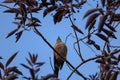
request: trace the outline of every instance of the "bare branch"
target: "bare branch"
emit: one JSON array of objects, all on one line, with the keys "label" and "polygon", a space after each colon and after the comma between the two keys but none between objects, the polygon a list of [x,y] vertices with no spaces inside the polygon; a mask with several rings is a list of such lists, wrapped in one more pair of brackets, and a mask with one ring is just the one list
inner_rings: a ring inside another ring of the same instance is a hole
[{"label": "bare branch", "polygon": [[104,56],[95,56],[97,57],[90,58],[86,60],[85,60],[76,67],[71,73],[68,77],[67,80],[69,80],[69,79],[76,70],[77,69],[84,64],[90,61],[103,57]]}]

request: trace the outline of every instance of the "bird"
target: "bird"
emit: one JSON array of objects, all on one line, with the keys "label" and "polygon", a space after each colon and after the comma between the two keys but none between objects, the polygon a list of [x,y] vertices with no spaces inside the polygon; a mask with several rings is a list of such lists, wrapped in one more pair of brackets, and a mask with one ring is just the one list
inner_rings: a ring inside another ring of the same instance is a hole
[{"label": "bird", "polygon": [[[64,62],[64,60],[57,54],[58,52],[64,59],[66,59],[67,53],[67,47],[65,43],[63,42],[62,41],[59,36],[56,41],[56,43],[54,47],[55,50],[54,53],[54,73],[58,79],[59,70],[61,70],[63,66]],[[56,52],[55,51],[57,51],[57,53]]]}]

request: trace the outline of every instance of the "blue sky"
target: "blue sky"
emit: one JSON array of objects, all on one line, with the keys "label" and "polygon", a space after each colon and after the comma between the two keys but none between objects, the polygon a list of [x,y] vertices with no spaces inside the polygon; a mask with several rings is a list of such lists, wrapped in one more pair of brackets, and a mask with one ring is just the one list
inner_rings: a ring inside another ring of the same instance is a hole
[{"label": "blue sky", "polygon": [[[7,8],[0,7],[0,57],[1,55],[4,59],[1,60],[4,64],[7,60],[14,52],[19,51],[19,53],[15,58],[15,59],[11,64],[10,66],[14,65],[18,66],[19,69],[23,71],[24,74],[29,75],[26,69],[21,66],[20,63],[26,63],[25,58],[28,57],[28,52],[34,53],[38,53],[39,57],[38,61],[45,62],[45,64],[41,67],[40,76],[42,76],[46,75],[50,73],[53,73],[52,69],[50,65],[49,57],[53,58],[53,52],[51,48],[37,35],[31,30],[32,31],[25,31],[20,39],[16,44],[15,41],[15,37],[14,35],[10,37],[7,39],[5,38],[8,33],[12,30],[17,26],[12,23],[14,20],[14,15],[5,13],[1,13]],[[68,38],[67,43],[68,51],[67,60],[76,67],[76,66],[80,64],[80,59],[75,52],[75,51],[73,48],[73,44],[76,40],[73,37],[74,34],[72,29],[71,26],[70,28],[71,24],[68,20],[65,19],[61,22],[55,25],[53,23],[51,15],[49,13],[45,18],[41,17],[43,16],[40,12],[39,14],[35,14],[35,16],[36,16],[41,20],[42,24],[41,24],[42,26],[38,28],[38,29],[50,43],[54,46],[55,43],[58,36],[60,36],[63,41],[65,41],[66,36],[71,33],[73,34]],[[98,71],[99,71],[98,66],[97,64],[93,62],[88,62],[90,63],[85,64],[81,67],[78,70],[86,76],[87,76],[90,74],[94,74]],[[95,5],[92,5],[92,7],[87,4],[82,7],[84,7],[80,12],[73,16],[78,18],[75,23],[80,28],[83,30],[84,30],[86,19],[84,20],[82,19],[85,12],[93,7],[95,7]],[[79,44],[84,47],[81,47],[81,50],[85,59],[92,57],[96,56],[95,55],[100,53],[100,51],[94,51],[97,53],[94,53],[86,46],[82,43]],[[65,63],[62,70],[61,69],[59,77],[61,80],[65,80],[71,72],[66,64],[67,63]],[[73,76],[69,79],[72,80],[80,80],[81,78],[75,74],[73,74]],[[79,38],[83,37],[83,35],[79,34]],[[90,4],[92,4],[92,1],[93,0],[88,0],[91,1]],[[119,41],[118,43],[120,43]]]}]

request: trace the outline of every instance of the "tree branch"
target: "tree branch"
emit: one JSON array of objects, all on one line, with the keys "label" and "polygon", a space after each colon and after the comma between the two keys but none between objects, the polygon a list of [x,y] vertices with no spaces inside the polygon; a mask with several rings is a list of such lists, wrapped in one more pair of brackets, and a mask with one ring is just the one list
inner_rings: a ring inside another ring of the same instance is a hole
[{"label": "tree branch", "polygon": [[[81,61],[85,61],[84,60],[81,53],[80,48],[79,40],[77,34],[77,33],[74,28],[72,27],[74,32],[76,38],[78,49],[78,51],[77,52],[80,57]],[[72,24],[72,26],[73,26],[74,24],[69,14],[69,19]]]},{"label": "tree branch", "polygon": [[68,77],[67,80],[69,80],[69,79],[72,75],[79,67],[88,62],[92,60],[96,60],[95,59],[103,57],[104,56],[95,56],[97,57],[89,58],[90,59],[85,60],[74,69]]},{"label": "tree branch", "polygon": [[87,78],[81,73],[68,61],[57,52],[52,46],[45,38],[36,28],[36,27],[33,26],[32,28],[35,33],[40,36],[47,45],[60,56],[68,65],[69,63],[69,65],[73,70],[77,72],[77,74],[81,76],[84,80],[87,80]]}]

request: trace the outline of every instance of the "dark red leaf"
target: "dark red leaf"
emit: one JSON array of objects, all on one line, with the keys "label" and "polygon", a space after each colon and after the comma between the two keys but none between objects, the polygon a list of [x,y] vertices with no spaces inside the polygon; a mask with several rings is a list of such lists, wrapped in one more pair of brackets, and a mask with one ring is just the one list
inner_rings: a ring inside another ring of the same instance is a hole
[{"label": "dark red leaf", "polygon": [[48,8],[44,10],[43,17],[44,17],[49,13],[56,9],[58,7],[56,6],[50,6],[52,7],[48,7]]},{"label": "dark red leaf", "polygon": [[38,68],[33,72],[38,73],[40,70],[40,68]]},{"label": "dark red leaf", "polygon": [[89,25],[88,30],[89,32],[93,27],[94,29],[94,26],[96,22],[96,20],[93,20],[95,21],[91,21],[93,22]]},{"label": "dark red leaf", "polygon": [[31,53],[29,51],[28,54],[29,52],[29,57],[31,61],[31,63],[33,58]]},{"label": "dark red leaf", "polygon": [[15,34],[16,36],[16,42],[19,40],[23,32],[23,30]]},{"label": "dark red leaf", "polygon": [[9,73],[14,71],[17,67],[15,66],[11,67],[10,67],[6,69],[6,73]]},{"label": "dark red leaf", "polygon": [[99,50],[100,50],[100,46],[97,44],[93,44],[96,49]]},{"label": "dark red leaf", "polygon": [[6,63],[6,67],[10,64],[18,53],[18,51],[16,52],[8,59]]},{"label": "dark red leaf", "polygon": [[33,80],[35,77],[34,70],[33,69],[29,69],[30,73],[32,77]]},{"label": "dark red leaf", "polygon": [[101,14],[99,13],[94,13],[96,14],[92,14],[92,15],[88,17],[86,24],[86,29],[97,17]]},{"label": "dark red leaf", "polygon": [[117,39],[113,32],[103,28],[102,31],[107,35],[110,37]]},{"label": "dark red leaf", "polygon": [[84,34],[81,29],[80,29],[75,25],[73,25],[72,28],[82,34]]},{"label": "dark red leaf", "polygon": [[38,18],[34,17],[30,18],[33,19],[31,20],[37,22],[41,23],[41,22]]},{"label": "dark red leaf", "polygon": [[100,10],[102,8],[93,8],[95,9],[91,9],[86,12],[83,18],[84,18],[93,13]]},{"label": "dark red leaf", "polygon": [[107,42],[109,42],[107,37],[104,35],[99,33],[95,34],[100,38]]},{"label": "dark red leaf", "polygon": [[98,63],[105,64],[105,61],[101,59],[97,59],[96,62]]},{"label": "dark red leaf", "polygon": [[115,32],[116,32],[115,28],[112,26],[108,24],[105,24],[109,29]]},{"label": "dark red leaf", "polygon": [[43,62],[38,62],[34,64],[38,65],[36,66],[39,67],[41,66],[46,63]]},{"label": "dark red leaf", "polygon": [[0,61],[0,68],[4,70],[4,66]]},{"label": "dark red leaf", "polygon": [[29,23],[25,26],[31,27],[32,26],[42,26],[40,24],[35,21],[31,23]]},{"label": "dark red leaf", "polygon": [[27,10],[25,4],[22,4],[21,2],[20,6],[21,12],[23,17],[26,18],[27,16]]},{"label": "dark red leaf", "polygon": [[101,0],[101,3],[104,8],[105,5],[105,0]]},{"label": "dark red leaf", "polygon": [[3,11],[6,13],[19,13],[20,14],[21,13],[19,9],[13,8]]},{"label": "dark red leaf", "polygon": [[67,10],[59,10],[54,16],[54,21],[55,25],[56,23],[61,21],[63,16],[69,11]]},{"label": "dark red leaf", "polygon": [[3,3],[14,3],[14,0],[4,0]]},{"label": "dark red leaf", "polygon": [[32,61],[35,65],[35,63],[37,59],[34,53],[32,56]]},{"label": "dark red leaf", "polygon": [[9,33],[8,34],[6,37],[7,38],[11,36],[16,32],[19,30],[17,29],[15,29]]},{"label": "dark red leaf", "polygon": [[106,15],[102,15],[101,17],[100,15],[100,18],[98,26],[98,32],[101,32],[105,23],[105,21],[107,18],[107,16]]},{"label": "dark red leaf", "polygon": [[18,74],[23,75],[21,71],[16,68],[15,67],[14,72]]},{"label": "dark red leaf", "polygon": [[116,49],[109,54],[113,55],[116,54],[120,52],[120,49]]},{"label": "dark red leaf", "polygon": [[92,43],[94,46],[95,43],[96,42],[90,39],[88,39],[87,43],[91,45]]},{"label": "dark red leaf", "polygon": [[38,8],[32,8],[30,12],[29,10],[28,13],[32,12],[39,13],[37,12],[41,10],[41,9],[37,7]]},{"label": "dark red leaf", "polygon": [[30,70],[31,68],[28,66],[24,64],[21,64],[23,67]]},{"label": "dark red leaf", "polygon": [[26,58],[27,61],[30,66],[33,66],[32,62],[28,59]]}]

